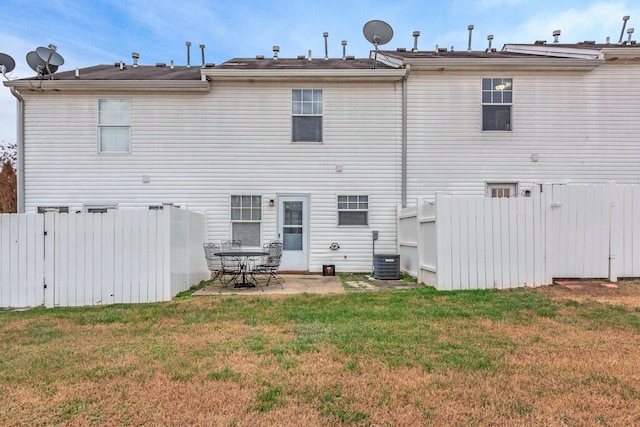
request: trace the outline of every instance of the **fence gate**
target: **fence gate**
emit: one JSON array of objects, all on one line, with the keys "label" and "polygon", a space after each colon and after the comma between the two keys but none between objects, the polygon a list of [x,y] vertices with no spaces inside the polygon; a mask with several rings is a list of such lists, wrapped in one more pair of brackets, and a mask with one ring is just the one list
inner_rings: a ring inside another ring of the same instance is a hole
[{"label": "fence gate", "polygon": [[554,255],[553,276],[559,277],[605,278],[609,276],[609,259],[610,255],[612,210],[615,205],[615,186],[603,185],[552,185],[553,196],[551,205],[552,213]]},{"label": "fence gate", "polygon": [[30,215],[0,214],[0,307],[4,308],[13,307],[33,307],[42,305],[44,301],[44,289],[43,285],[44,277],[44,215]]},{"label": "fence gate", "polygon": [[[45,213],[45,276],[46,292],[45,303],[47,307],[62,306],[82,306],[110,304],[114,303],[114,259],[117,236],[129,237],[131,233],[122,233],[123,226],[118,224],[116,219],[121,217],[111,214],[102,215],[90,214],[62,215],[55,213]],[[128,230],[133,229],[129,223]]]}]

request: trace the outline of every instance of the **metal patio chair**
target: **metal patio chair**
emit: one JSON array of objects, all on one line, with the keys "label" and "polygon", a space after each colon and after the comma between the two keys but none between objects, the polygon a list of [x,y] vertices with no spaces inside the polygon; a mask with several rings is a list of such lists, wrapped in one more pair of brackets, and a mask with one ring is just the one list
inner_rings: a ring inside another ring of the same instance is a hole
[{"label": "metal patio chair", "polygon": [[242,241],[240,240],[225,240],[220,243],[221,248],[221,252],[237,251],[241,251],[242,249]]},{"label": "metal patio chair", "polygon": [[214,254],[220,253],[221,249],[221,245],[214,243],[204,243],[204,248],[205,256],[208,268],[211,273],[210,280],[211,280],[211,284],[215,283],[216,279],[220,281],[221,284],[224,284],[223,278],[224,274],[224,268],[223,270],[222,260],[220,256]]},{"label": "metal patio chair", "polygon": [[237,257],[224,255],[225,252],[233,252],[242,250],[242,242],[239,240],[227,240],[225,241],[221,241],[220,246],[220,253],[222,254],[220,257],[223,273],[223,277],[231,277],[227,280],[223,280],[223,288],[232,283],[235,284],[242,271],[242,266]]},{"label": "metal patio chair", "polygon": [[283,279],[277,272],[278,268],[280,267],[283,250],[283,243],[280,241],[273,241],[264,245],[263,247],[265,254],[261,262],[253,268],[252,275],[259,274],[267,276],[267,281],[265,286],[268,286],[272,280],[283,288]]}]

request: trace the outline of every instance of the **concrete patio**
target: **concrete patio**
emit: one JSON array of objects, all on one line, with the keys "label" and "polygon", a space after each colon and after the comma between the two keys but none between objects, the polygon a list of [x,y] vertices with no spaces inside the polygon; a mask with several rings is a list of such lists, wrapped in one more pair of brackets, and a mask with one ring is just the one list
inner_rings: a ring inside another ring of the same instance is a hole
[{"label": "concrete patio", "polygon": [[345,291],[338,276],[324,276],[317,274],[285,274],[281,275],[284,280],[282,287],[273,283],[269,286],[250,288],[235,288],[231,287],[221,288],[221,283],[216,280],[215,284],[204,287],[198,291],[194,292],[193,296],[215,295],[222,294],[252,295],[261,294],[291,294],[310,293],[319,294],[344,293]]},{"label": "concrete patio", "polygon": [[343,285],[338,276],[323,276],[319,274],[282,274],[281,276],[284,280],[282,287],[273,283],[269,286],[250,288],[235,288],[231,287],[221,288],[221,284],[218,280],[212,285],[206,286],[194,292],[192,296],[221,295],[229,294],[244,295],[267,295],[308,293],[315,294],[335,294],[349,292],[361,292],[399,289],[420,288],[425,286],[413,282],[402,280],[378,280],[361,277],[356,280],[348,281]]}]

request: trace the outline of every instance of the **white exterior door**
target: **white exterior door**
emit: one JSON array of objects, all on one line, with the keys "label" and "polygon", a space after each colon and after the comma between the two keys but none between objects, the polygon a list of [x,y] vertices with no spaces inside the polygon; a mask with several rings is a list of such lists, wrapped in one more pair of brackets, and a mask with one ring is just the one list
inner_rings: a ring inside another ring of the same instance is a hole
[{"label": "white exterior door", "polygon": [[304,271],[308,271],[308,196],[304,195],[300,196],[280,196],[278,199],[278,233],[279,237],[283,242],[283,254],[280,269],[283,270]]}]

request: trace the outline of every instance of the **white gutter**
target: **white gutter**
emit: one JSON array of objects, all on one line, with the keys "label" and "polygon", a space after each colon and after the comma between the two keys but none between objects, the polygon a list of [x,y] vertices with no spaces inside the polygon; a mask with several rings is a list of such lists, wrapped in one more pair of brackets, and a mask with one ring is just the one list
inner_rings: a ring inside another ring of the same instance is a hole
[{"label": "white gutter", "polygon": [[24,213],[25,208],[24,193],[24,100],[19,92],[14,87],[10,87],[10,91],[18,99],[17,108],[17,209],[17,213]]},{"label": "white gutter", "polygon": [[60,91],[86,91],[91,90],[139,92],[205,92],[209,91],[209,82],[205,80],[190,80],[186,81],[182,80],[13,80],[15,81],[5,82],[5,86],[37,91],[55,90]]},{"label": "white gutter", "polygon": [[323,69],[268,69],[264,70],[246,69],[219,68],[217,69],[206,69],[202,70],[202,75],[214,80],[241,81],[296,81],[313,79],[315,81],[334,81],[338,80],[345,81],[398,81],[405,77],[406,73],[404,69]]},{"label": "white gutter", "polygon": [[609,48],[603,48],[602,53],[603,57],[607,60],[628,59],[635,59],[640,58],[640,48],[636,47],[617,47],[611,47]]},{"label": "white gutter", "polygon": [[547,71],[587,71],[595,69],[605,62],[601,59],[552,58],[537,56],[539,57],[519,58],[507,58],[503,57],[489,58],[485,57],[481,58],[475,57],[470,58],[448,57],[410,58],[405,59],[405,64],[410,64],[416,69],[430,71],[469,71],[500,70]]},{"label": "white gutter", "polygon": [[600,49],[596,48],[579,48],[563,46],[545,45],[547,44],[535,45],[523,45],[505,44],[502,50],[504,52],[524,54],[541,56],[580,59],[600,59]]}]

